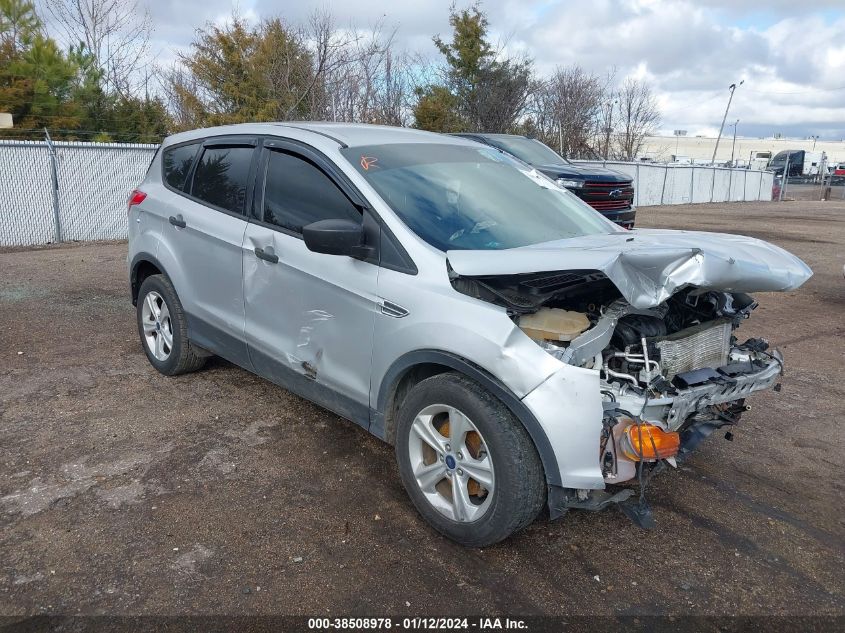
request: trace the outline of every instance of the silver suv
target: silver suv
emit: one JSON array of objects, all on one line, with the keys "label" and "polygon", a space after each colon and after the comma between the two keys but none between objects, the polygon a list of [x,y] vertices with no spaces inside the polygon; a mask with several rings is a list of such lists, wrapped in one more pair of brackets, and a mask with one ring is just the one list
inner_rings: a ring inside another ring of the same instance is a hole
[{"label": "silver suv", "polygon": [[641,525],[652,521],[644,490],[651,475],[675,464],[711,431],[738,422],[748,394],[775,386],[782,371],[782,356],[761,338],[740,343],[735,330],[757,305],[747,292],[794,290],[812,275],[805,263],[771,244],[742,236],[620,228],[539,172],[497,150],[468,140],[407,129],[328,123],[244,124],[185,132],[166,139],[129,204],[129,272],[140,337],[149,362],[164,375],[197,371],[210,355],[218,355],[339,414],[395,446],[402,481],[417,510],[438,531],[467,546],[491,545],[531,523],[546,506],[553,519],[572,509],[596,510],[614,503]]}]

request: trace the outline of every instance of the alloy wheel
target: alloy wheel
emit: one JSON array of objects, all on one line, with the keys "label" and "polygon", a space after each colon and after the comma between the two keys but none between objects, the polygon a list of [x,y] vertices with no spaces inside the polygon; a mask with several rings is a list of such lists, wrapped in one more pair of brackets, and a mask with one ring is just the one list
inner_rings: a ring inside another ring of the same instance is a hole
[{"label": "alloy wheel", "polygon": [[478,429],[470,419],[456,408],[440,404],[426,406],[414,419],[409,436],[409,453],[411,469],[417,484],[429,503],[442,514],[455,521],[465,523],[475,521],[482,517],[490,507],[495,486],[495,479],[492,460],[486,443]]},{"label": "alloy wheel", "polygon": [[155,291],[150,291],[144,298],[141,309],[141,317],[144,339],[148,348],[157,361],[165,361],[169,357],[173,347],[173,334],[172,323],[168,306],[161,295]]}]

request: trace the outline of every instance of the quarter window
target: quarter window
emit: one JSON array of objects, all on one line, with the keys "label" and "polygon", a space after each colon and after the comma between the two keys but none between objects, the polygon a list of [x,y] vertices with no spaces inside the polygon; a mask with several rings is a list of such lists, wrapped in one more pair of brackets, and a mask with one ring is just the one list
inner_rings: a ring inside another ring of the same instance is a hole
[{"label": "quarter window", "polygon": [[181,191],[184,187],[199,145],[197,142],[193,144],[183,145],[166,149],[163,153],[163,165],[165,182],[172,187]]},{"label": "quarter window", "polygon": [[195,197],[214,206],[238,214],[243,214],[245,203],[251,163],[254,150],[252,147],[209,147],[204,150],[195,172],[191,194]]},{"label": "quarter window", "polygon": [[307,160],[279,151],[270,151],[266,172],[262,216],[263,221],[300,234],[304,226],[317,221],[328,219],[350,219],[357,222],[363,221],[361,213],[322,170]]}]

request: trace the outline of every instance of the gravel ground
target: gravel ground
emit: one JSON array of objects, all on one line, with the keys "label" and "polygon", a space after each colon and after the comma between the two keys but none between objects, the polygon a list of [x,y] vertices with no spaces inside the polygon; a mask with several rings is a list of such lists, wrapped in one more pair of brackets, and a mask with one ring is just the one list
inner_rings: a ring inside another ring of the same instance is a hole
[{"label": "gravel ground", "polygon": [[845,202],[786,202],[640,209],[641,225],[746,233],[778,244],[806,259],[816,274],[799,292],[757,295],[761,306],[740,333],[766,336],[785,352],[787,367],[782,393],[756,394],[731,443],[714,434],[680,470],[656,478],[649,491],[658,527],[641,531],[614,508],[597,514],[574,512],[558,522],[539,521],[506,542],[484,550],[463,549],[442,538],[419,519],[401,487],[392,449],[352,424],[225,362],[215,360],[205,371],[177,378],[162,377],[149,366],[141,350],[127,288],[123,242],[0,252],[0,614],[470,614],[845,614],[845,519],[843,515],[843,336],[845,332]]}]

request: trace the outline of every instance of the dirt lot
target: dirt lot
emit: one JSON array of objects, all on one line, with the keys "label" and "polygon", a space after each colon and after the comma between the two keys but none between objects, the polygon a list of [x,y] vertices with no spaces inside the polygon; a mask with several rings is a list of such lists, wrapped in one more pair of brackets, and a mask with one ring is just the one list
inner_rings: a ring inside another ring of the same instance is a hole
[{"label": "dirt lot", "polygon": [[618,510],[571,514],[559,522],[540,521],[507,542],[482,551],[460,548],[436,534],[419,519],[400,485],[392,450],[359,428],[226,362],[213,362],[205,371],[173,379],[156,374],[142,354],[127,293],[124,244],[84,245],[0,253],[0,613],[7,614],[421,614],[845,614],[845,523],[843,341],[845,334],[845,202],[711,205],[641,210],[641,224],[744,233],[775,242],[806,259],[816,275],[797,293],[759,295],[760,307],[740,333],[766,336],[784,351],[788,364],[782,392],[756,395],[732,442],[713,435],[682,469],[655,479],[650,493],[658,525],[652,532],[636,528]]}]

